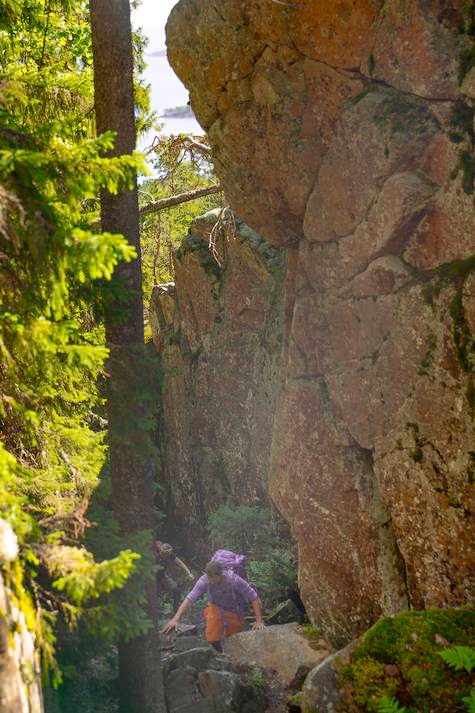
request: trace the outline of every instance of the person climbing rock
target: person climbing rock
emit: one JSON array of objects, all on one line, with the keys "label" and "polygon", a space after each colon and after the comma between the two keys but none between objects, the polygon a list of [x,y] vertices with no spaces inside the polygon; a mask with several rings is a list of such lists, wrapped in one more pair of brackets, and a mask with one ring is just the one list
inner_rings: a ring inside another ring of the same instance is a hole
[{"label": "person climbing rock", "polygon": [[157,563],[162,567],[157,574],[157,587],[159,591],[167,591],[171,594],[173,601],[173,609],[175,610],[179,605],[182,594],[182,588],[176,579],[179,579],[180,570],[186,574],[189,579],[193,580],[194,576],[185,563],[174,554],[173,548],[170,544],[155,540],[155,546]]},{"label": "person climbing rock", "polygon": [[233,572],[224,569],[222,563],[215,561],[211,561],[206,566],[204,575],[199,578],[194,587],[187,595],[174,616],[163,629],[161,633],[168,634],[175,628],[182,617],[190,610],[192,606],[205,592],[208,598],[208,605],[204,611],[206,622],[205,638],[217,651],[222,651],[222,643],[224,639],[243,630],[245,625],[243,615],[249,603],[253,609],[256,620],[252,629],[263,629],[262,606],[258,595],[248,582]]}]

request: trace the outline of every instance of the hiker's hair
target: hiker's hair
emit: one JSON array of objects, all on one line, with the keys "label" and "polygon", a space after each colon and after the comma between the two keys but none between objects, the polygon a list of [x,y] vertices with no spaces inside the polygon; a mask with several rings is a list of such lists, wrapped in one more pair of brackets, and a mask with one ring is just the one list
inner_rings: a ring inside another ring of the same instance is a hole
[{"label": "hiker's hair", "polygon": [[165,556],[169,555],[173,553],[173,547],[168,543],[163,543],[161,541],[158,547],[160,554]]},{"label": "hiker's hair", "polygon": [[208,577],[220,576],[223,572],[223,566],[220,562],[216,561],[209,561],[205,568],[205,572]]}]

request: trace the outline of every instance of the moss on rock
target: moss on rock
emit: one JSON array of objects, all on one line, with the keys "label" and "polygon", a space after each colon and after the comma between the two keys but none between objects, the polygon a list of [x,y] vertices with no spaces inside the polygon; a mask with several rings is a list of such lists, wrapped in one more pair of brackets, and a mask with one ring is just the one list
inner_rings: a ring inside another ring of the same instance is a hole
[{"label": "moss on rock", "polygon": [[453,713],[466,710],[461,698],[470,694],[472,679],[470,674],[451,671],[438,654],[449,646],[457,645],[475,646],[475,610],[431,610],[415,612],[405,612],[381,620],[368,630],[352,654],[351,663],[343,668],[340,673],[345,689],[343,710],[353,713],[360,711],[376,712],[382,696],[394,697],[412,713]]}]

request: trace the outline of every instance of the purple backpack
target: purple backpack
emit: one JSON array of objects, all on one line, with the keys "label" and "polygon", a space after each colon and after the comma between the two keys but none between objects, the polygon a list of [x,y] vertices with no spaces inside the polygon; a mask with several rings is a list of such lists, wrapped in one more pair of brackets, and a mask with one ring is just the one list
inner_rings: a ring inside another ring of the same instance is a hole
[{"label": "purple backpack", "polygon": [[230,550],[222,549],[216,550],[211,558],[211,561],[216,561],[222,564],[224,570],[233,572],[242,578],[247,581],[246,563],[247,559],[246,555],[242,554],[236,554]]}]

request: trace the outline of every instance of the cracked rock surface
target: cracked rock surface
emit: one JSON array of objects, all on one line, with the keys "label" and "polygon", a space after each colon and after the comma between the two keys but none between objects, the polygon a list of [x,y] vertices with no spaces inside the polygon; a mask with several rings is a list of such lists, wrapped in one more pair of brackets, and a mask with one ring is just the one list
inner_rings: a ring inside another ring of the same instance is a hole
[{"label": "cracked rock surface", "polygon": [[[288,248],[283,357],[267,482],[270,495],[292,528],[299,545],[301,594],[312,620],[334,636],[346,640],[382,615],[407,607],[461,606],[475,594],[474,513],[475,449],[473,422],[475,407],[474,365],[475,259],[473,66],[473,8],[461,0],[349,0],[305,3],[268,0],[181,0],[172,12],[167,29],[170,62],[189,89],[195,115],[208,133],[218,174],[234,211],[270,243]],[[205,303],[198,319],[206,320]]]},{"label": "cracked rock surface", "polygon": [[155,343],[161,354],[163,381],[162,392],[163,414],[160,439],[164,509],[173,513],[172,522],[186,523],[188,547],[205,559],[209,554],[203,532],[206,528],[208,515],[229,498],[234,502],[256,503],[268,499],[267,487],[273,420],[280,376],[280,357],[283,323],[282,311],[283,287],[286,265],[285,250],[271,245],[240,221],[228,215],[221,229],[217,230],[218,265],[208,248],[211,231],[217,227],[219,209],[195,220],[174,259],[176,284],[161,285],[152,293],[151,316]]}]

